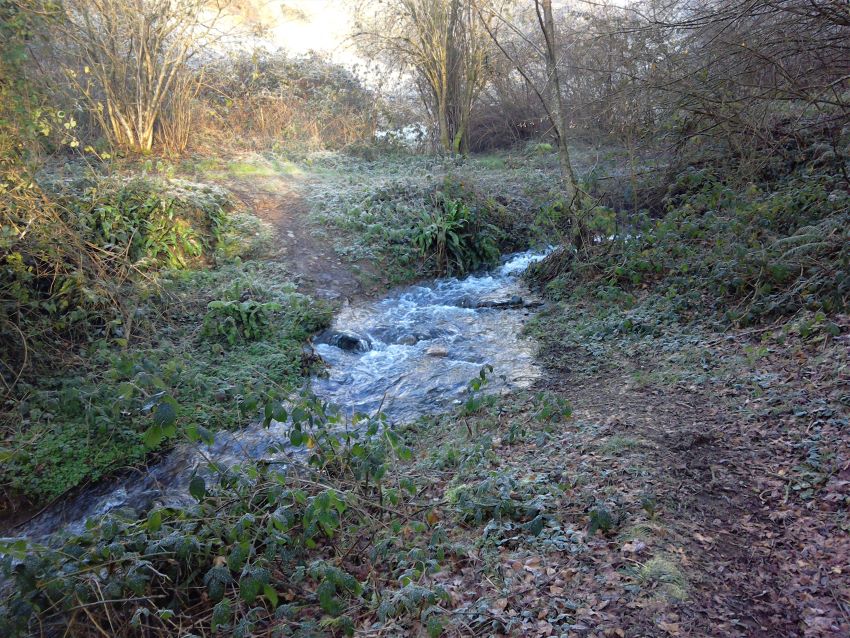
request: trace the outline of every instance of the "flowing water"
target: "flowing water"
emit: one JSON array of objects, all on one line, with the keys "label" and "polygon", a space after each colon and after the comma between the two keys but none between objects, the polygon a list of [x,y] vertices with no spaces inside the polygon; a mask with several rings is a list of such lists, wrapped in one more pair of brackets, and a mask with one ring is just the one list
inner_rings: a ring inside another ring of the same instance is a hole
[{"label": "flowing water", "polygon": [[[346,413],[373,413],[380,409],[395,421],[411,420],[420,415],[449,409],[463,395],[468,383],[487,364],[494,366],[489,388],[502,391],[529,386],[538,375],[531,342],[521,336],[521,328],[536,303],[517,276],[531,263],[545,254],[528,252],[510,256],[500,267],[483,275],[436,280],[432,284],[413,286],[377,302],[347,306],[336,318],[333,329],[320,338],[316,350],[328,365],[325,375],[311,379],[311,389],[316,395],[339,406]],[[278,447],[287,440],[287,425],[274,422],[269,429],[257,423],[237,432],[218,432],[212,445],[180,446],[153,465],[84,491],[77,496],[55,504],[16,530],[17,535],[40,540],[63,528],[71,532],[81,531],[87,519],[121,508],[146,509],[154,503],[175,504],[188,501],[187,486],[193,470],[209,461],[228,466],[250,459],[274,459]]]}]

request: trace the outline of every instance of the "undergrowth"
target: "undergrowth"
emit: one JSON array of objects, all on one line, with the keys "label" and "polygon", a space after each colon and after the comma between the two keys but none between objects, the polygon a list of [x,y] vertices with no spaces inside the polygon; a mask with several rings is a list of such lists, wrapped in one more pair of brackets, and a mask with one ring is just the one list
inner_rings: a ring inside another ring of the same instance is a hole
[{"label": "undergrowth", "polygon": [[[407,615],[420,618],[432,637],[442,633],[444,592],[417,584],[423,572],[436,568],[436,558],[447,552],[438,534],[414,552],[406,540],[431,528],[413,480],[398,473],[398,465],[413,458],[402,434],[390,427],[384,415],[357,415],[343,432],[341,415],[329,405],[306,393],[285,406],[274,389],[263,394],[267,426],[272,419],[289,422],[290,461],[283,465],[249,464],[228,468],[213,468],[192,478],[188,489],[198,504],[185,509],[155,508],[142,517],[118,514],[90,521],[83,535],[65,538],[57,549],[17,541],[2,545],[4,570],[14,581],[14,591],[4,604],[0,630],[9,637],[64,629],[78,635],[97,635],[99,627],[109,626],[113,635],[195,635],[224,630],[235,636],[247,636],[260,627],[274,627],[276,635],[350,634],[366,609],[385,621]],[[404,546],[410,549],[410,561],[397,559]],[[366,578],[374,568],[382,576]]]},{"label": "undergrowth", "polygon": [[667,298],[674,311],[685,318],[703,317],[707,309],[722,316],[729,323],[743,327],[772,317],[791,315],[801,309],[831,313],[846,310],[850,293],[850,195],[844,178],[822,174],[797,173],[778,183],[736,186],[708,168],[686,170],[670,188],[666,200],[666,214],[658,220],[636,219],[616,237],[604,238],[579,250],[563,249],[529,270],[529,279],[557,298],[579,292],[633,303],[636,294],[648,287]]},{"label": "undergrowth", "polygon": [[[117,512],[89,522],[82,534],[62,537],[50,547],[24,541],[7,541],[0,546],[3,567],[12,587],[0,607],[0,630],[11,637],[66,631],[80,636],[202,635],[219,632],[241,637],[263,632],[277,636],[351,635],[366,628],[383,629],[393,635],[461,633],[469,621],[489,623],[492,613],[470,608],[453,614],[451,597],[441,583],[440,572],[464,565],[472,551],[488,557],[494,550],[524,547],[545,553],[574,552],[596,534],[591,507],[570,524],[563,509],[568,485],[549,471],[529,475],[526,469],[502,467],[510,449],[537,450],[571,420],[571,406],[560,398],[543,393],[498,402],[475,400],[474,408],[396,428],[382,414],[353,416],[349,422],[334,408],[306,392],[288,401],[276,390],[262,396],[266,426],[273,420],[288,423],[284,463],[247,463],[231,467],[211,467],[197,472],[187,487],[196,504],[179,508],[156,507],[145,513]],[[469,388],[469,399],[476,399],[486,385],[486,369]]]},{"label": "undergrowth", "polygon": [[150,287],[158,270],[195,267],[213,262],[218,251],[233,252],[235,242],[229,216],[234,207],[226,191],[221,188],[188,182],[147,177],[130,179],[91,177],[77,183],[41,185],[16,182],[0,204],[0,310],[0,338],[0,378],[9,392],[17,380],[33,375],[41,365],[54,366],[68,348],[100,338],[122,338],[131,328],[139,288]]},{"label": "undergrowth", "polygon": [[[10,430],[2,449],[4,460],[0,482],[12,501],[22,496],[37,502],[47,501],[82,483],[94,481],[111,472],[139,462],[174,437],[174,428],[157,427],[157,407],[167,398],[175,401],[174,421],[211,430],[240,427],[256,413],[257,396],[271,388],[292,389],[314,365],[301,346],[309,335],[329,324],[331,309],[295,292],[278,265],[270,263],[247,262],[209,271],[178,271],[166,276],[159,297],[139,308],[155,337],[134,339],[133,351],[117,350],[110,339],[96,340],[80,353],[80,366],[73,375],[63,370],[31,382],[21,382],[17,389],[20,399],[6,415]],[[221,314],[221,308],[235,308],[238,321],[230,314]],[[258,320],[257,308],[262,309],[264,320]]]},{"label": "undergrowth", "polygon": [[376,260],[386,267],[382,271],[386,285],[409,283],[417,278],[444,274],[461,275],[495,263],[499,253],[528,249],[529,245],[550,243],[552,237],[548,219],[538,213],[553,200],[552,183],[537,165],[542,159],[500,163],[498,169],[493,168],[487,158],[447,159],[400,156],[372,162],[334,156],[311,158],[310,170],[321,177],[321,183],[313,189],[313,213],[319,222],[336,230],[336,252],[351,261]]},{"label": "undergrowth", "polygon": [[[211,430],[241,426],[257,409],[248,398],[270,387],[293,388],[313,364],[301,344],[330,321],[330,309],[294,291],[287,274],[278,264],[243,260],[264,256],[271,232],[248,212],[236,211],[229,195],[223,188],[162,177],[91,177],[78,181],[20,188],[4,201],[0,271],[0,326],[3,391],[0,409],[0,491],[4,516],[25,503],[43,503],[123,468],[138,464],[174,439],[176,421]],[[27,214],[37,214],[42,224],[24,223]]]}]

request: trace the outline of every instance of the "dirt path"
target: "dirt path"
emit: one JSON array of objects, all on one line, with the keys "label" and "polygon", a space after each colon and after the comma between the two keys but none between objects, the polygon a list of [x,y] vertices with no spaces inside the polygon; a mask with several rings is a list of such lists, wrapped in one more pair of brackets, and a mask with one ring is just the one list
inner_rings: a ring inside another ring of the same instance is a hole
[{"label": "dirt path", "polygon": [[271,257],[284,263],[303,292],[334,302],[350,301],[366,294],[361,281],[351,267],[345,264],[335,252],[330,240],[320,237],[320,230],[309,218],[309,205],[305,199],[305,193],[310,187],[309,182],[296,183],[284,177],[262,177],[233,180],[227,183],[227,187],[257,216],[274,228],[276,236],[275,245]]},{"label": "dirt path", "polygon": [[[614,548],[621,554],[610,557],[610,567],[617,568],[630,560],[644,566],[660,559],[671,565],[657,564],[657,575],[646,574],[648,589],[658,589],[658,597],[610,609],[611,619],[633,632],[636,628],[653,635],[712,636],[796,636],[796,620],[776,577],[778,571],[762,545],[764,539],[777,536],[774,524],[763,516],[761,504],[754,496],[750,486],[754,484],[739,448],[729,448],[727,434],[734,421],[728,410],[700,393],[667,392],[662,389],[636,387],[632,380],[636,367],[621,360],[619,374],[613,371],[602,380],[560,379],[570,384],[559,389],[573,398],[579,422],[605,424],[596,431],[595,447],[603,453],[591,456],[599,473],[605,473],[621,507],[628,510],[650,495],[655,504],[644,534],[627,531]],[[677,579],[680,572],[685,584],[681,602],[678,593],[664,592],[666,586]],[[599,563],[605,565],[605,552],[600,552]]]}]

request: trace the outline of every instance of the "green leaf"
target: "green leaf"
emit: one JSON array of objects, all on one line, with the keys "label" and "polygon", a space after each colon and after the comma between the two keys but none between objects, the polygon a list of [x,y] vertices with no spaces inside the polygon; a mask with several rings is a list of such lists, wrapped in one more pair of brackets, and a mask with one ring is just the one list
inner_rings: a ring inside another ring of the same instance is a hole
[{"label": "green leaf", "polygon": [[246,603],[253,603],[260,594],[268,586],[269,578],[269,572],[265,569],[257,567],[248,567],[239,582],[239,590],[240,596]]},{"label": "green leaf", "polygon": [[231,621],[232,617],[232,607],[229,599],[225,598],[214,606],[211,624],[211,630],[213,633],[220,627],[228,625]]},{"label": "green leaf", "polygon": [[214,435],[211,431],[204,427],[196,424],[190,424],[186,429],[186,433],[189,439],[194,442],[200,441],[208,445],[212,445],[214,442]]},{"label": "green leaf", "polygon": [[196,426],[198,434],[202,442],[207,445],[211,445],[214,443],[215,439],[213,432],[206,428],[201,425]]},{"label": "green leaf", "polygon": [[157,405],[153,417],[155,425],[165,429],[175,424],[177,418],[176,403],[172,398],[169,402],[170,397],[164,397]]},{"label": "green leaf", "polygon": [[336,586],[332,583],[326,580],[324,580],[317,589],[317,593],[320,603],[321,608],[326,612],[332,615],[337,615],[341,609],[341,605],[335,596],[336,592]]},{"label": "green leaf", "polygon": [[162,514],[161,510],[153,510],[149,513],[147,523],[147,528],[149,532],[154,533],[160,530],[162,521]]},{"label": "green leaf", "polygon": [[272,586],[267,584],[263,589],[263,593],[265,597],[271,604],[273,608],[277,608],[279,601],[279,597],[277,593]]},{"label": "green leaf", "polygon": [[296,429],[292,429],[290,432],[290,441],[293,446],[301,446],[304,441],[304,435],[300,430]]},{"label": "green leaf", "polygon": [[208,594],[211,600],[218,601],[223,598],[227,585],[233,581],[229,569],[223,565],[219,565],[211,568],[204,577],[204,582],[207,587]]},{"label": "green leaf", "polygon": [[200,476],[194,476],[191,480],[189,486],[189,493],[199,502],[203,500],[206,495],[206,486],[204,478]]},{"label": "green leaf", "polygon": [[146,430],[143,435],[143,442],[146,448],[150,450],[158,447],[165,437],[165,434],[163,430],[160,426],[154,425]]},{"label": "green leaf", "polygon": [[251,545],[248,541],[244,541],[233,546],[233,547],[227,559],[227,565],[230,570],[234,572],[241,570],[245,564],[251,552]]},{"label": "green leaf", "polygon": [[542,515],[537,515],[534,519],[523,525],[523,527],[527,533],[533,536],[539,536],[544,528],[545,524],[545,517]]}]

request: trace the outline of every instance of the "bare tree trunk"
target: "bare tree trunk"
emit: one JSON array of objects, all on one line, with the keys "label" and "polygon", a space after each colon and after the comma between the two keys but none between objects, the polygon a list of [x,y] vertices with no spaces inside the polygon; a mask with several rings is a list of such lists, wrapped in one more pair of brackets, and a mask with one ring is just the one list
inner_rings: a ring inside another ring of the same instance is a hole
[{"label": "bare tree trunk", "polygon": [[470,110],[485,81],[488,38],[478,26],[471,0],[390,0],[380,3],[369,0],[361,0],[357,12],[358,33],[354,35],[368,57],[380,57],[415,73],[420,96],[426,105],[440,152],[459,153],[467,150]]},{"label": "bare tree trunk", "polygon": [[547,74],[547,93],[550,104],[549,110],[551,122],[555,133],[562,180],[569,211],[575,211],[578,206],[578,189],[577,182],[569,153],[567,132],[569,128],[569,121],[561,90],[558,66],[554,21],[551,0],[535,0],[538,17],[545,42],[544,52]]},{"label": "bare tree trunk", "polygon": [[443,82],[442,91],[438,97],[438,110],[437,115],[440,138],[440,147],[443,152],[449,152],[451,149],[451,144],[449,128],[448,105],[446,95],[446,86]]}]

